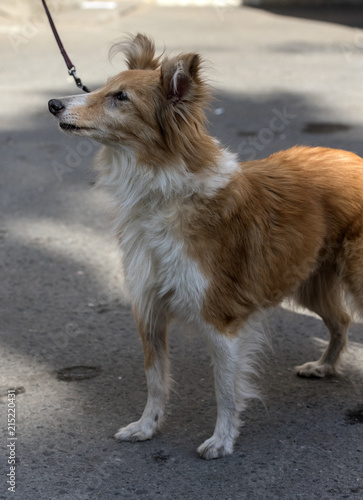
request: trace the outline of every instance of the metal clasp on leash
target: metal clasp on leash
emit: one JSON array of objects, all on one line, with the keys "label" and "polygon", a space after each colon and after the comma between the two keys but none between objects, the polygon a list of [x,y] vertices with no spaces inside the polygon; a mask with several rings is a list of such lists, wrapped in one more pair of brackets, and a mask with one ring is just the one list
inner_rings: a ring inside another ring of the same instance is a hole
[{"label": "metal clasp on leash", "polygon": [[73,77],[78,88],[82,89],[85,92],[89,93],[90,91],[82,82],[80,78],[76,76],[76,70],[75,66],[71,66],[73,67],[68,70],[69,75],[73,76]]}]

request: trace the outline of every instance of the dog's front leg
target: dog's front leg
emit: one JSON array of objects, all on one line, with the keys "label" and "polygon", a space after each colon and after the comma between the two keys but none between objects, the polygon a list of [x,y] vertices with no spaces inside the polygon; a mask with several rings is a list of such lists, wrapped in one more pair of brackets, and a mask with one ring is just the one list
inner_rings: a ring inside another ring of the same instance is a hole
[{"label": "dog's front leg", "polygon": [[240,423],[239,418],[239,412],[238,395],[236,391],[236,385],[238,364],[238,338],[229,338],[216,332],[212,332],[207,335],[211,347],[214,373],[217,405],[217,419],[215,429],[212,437],[208,439],[198,448],[198,452],[201,457],[207,459],[219,458],[228,455],[232,453],[235,440],[238,436]]},{"label": "dog's front leg", "polygon": [[263,346],[265,340],[263,334],[256,328],[246,323],[235,336],[229,337],[211,329],[207,330],[208,339],[211,347],[214,371],[217,406],[217,419],[215,429],[212,437],[206,440],[198,449],[200,456],[206,459],[216,458],[231,454],[233,450],[234,443],[238,435],[241,424],[239,416],[246,406],[248,399],[260,397],[250,377],[255,374],[256,356]]},{"label": "dog's front leg", "polygon": [[142,340],[144,352],[146,377],[148,390],[148,396],[146,405],[143,413],[140,419],[122,428],[116,433],[115,438],[119,440],[130,441],[143,441],[152,438],[160,426],[164,413],[170,385],[168,348],[166,334],[166,318],[159,315],[148,326],[144,326],[138,319],[136,311],[134,310],[135,317]]}]

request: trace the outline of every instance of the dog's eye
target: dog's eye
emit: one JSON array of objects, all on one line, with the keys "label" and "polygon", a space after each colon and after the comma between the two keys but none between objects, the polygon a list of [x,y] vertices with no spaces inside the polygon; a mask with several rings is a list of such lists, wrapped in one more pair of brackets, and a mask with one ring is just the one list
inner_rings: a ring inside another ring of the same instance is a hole
[{"label": "dog's eye", "polygon": [[117,100],[121,101],[125,101],[128,100],[128,96],[126,92],[124,91],[122,91],[116,94],[116,96]]}]

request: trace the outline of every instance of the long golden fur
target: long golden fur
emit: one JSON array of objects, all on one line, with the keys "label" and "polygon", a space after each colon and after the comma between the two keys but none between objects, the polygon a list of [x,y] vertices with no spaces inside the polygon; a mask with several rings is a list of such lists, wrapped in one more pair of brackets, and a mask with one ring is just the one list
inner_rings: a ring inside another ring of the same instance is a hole
[{"label": "long golden fur", "polygon": [[334,149],[299,147],[277,153],[263,160],[239,163],[234,155],[223,148],[206,131],[204,109],[210,93],[201,74],[202,61],[199,55],[190,53],[172,57],[156,56],[153,41],[139,34],[116,48],[124,52],[128,69],[113,77],[101,88],[87,96],[74,96],[50,101],[49,109],[59,119],[61,128],[70,133],[94,139],[104,145],[96,160],[102,183],[111,190],[114,200],[114,230],[120,246],[135,317],[143,343],[148,390],[148,399],[142,418],[119,430],[115,437],[121,440],[149,440],[159,428],[164,412],[169,390],[169,363],[166,331],[169,323],[175,316],[193,324],[208,338],[212,353],[218,411],[215,432],[198,449],[201,456],[208,459],[231,454],[240,426],[239,414],[245,408],[247,399],[257,395],[249,376],[255,369],[255,355],[262,343],[261,336],[251,328],[251,321],[259,313],[289,297],[320,315],[331,333],[329,345],[318,361],[308,362],[296,368],[298,375],[321,377],[335,373],[341,352],[346,344],[350,318],[344,307],[342,296],[351,293],[358,309],[363,310],[363,160],[354,154]]}]

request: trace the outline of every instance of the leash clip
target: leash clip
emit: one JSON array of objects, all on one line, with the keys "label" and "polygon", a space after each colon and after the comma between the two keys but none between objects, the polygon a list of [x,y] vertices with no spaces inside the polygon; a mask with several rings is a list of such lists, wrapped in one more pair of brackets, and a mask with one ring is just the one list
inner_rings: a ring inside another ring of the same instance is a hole
[{"label": "leash clip", "polygon": [[83,84],[81,80],[76,74],[76,70],[75,66],[72,66],[68,71],[69,75],[73,76],[73,77],[78,88],[79,88],[88,93],[91,91],[84,85]]}]

